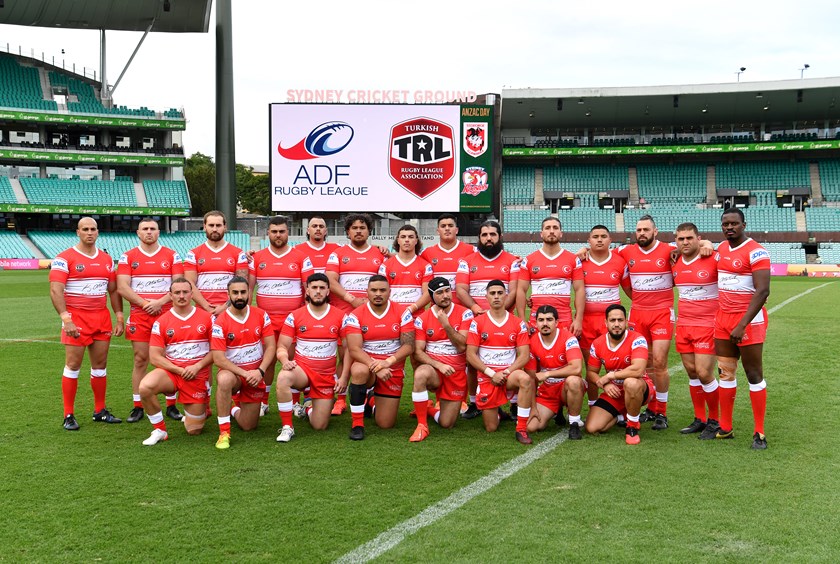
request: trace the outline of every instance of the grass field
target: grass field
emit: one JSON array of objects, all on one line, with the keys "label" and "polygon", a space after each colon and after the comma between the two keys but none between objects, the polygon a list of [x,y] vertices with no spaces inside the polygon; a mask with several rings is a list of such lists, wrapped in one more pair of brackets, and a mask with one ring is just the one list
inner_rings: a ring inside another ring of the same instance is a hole
[{"label": "grass field", "polygon": [[[247,434],[234,428],[230,451],[212,448],[218,431],[213,419],[202,437],[188,437],[180,425],[169,423],[170,440],[150,449],[139,444],[151,431],[148,422],[110,426],[91,423],[92,397],[83,365],[76,410],[82,429],[77,434],[63,431],[60,389],[63,349],[58,343],[58,319],[49,302],[46,272],[1,272],[0,392],[3,509],[0,513],[0,561],[297,561],[332,562],[529,451],[513,440],[513,423],[503,423],[499,433],[486,434],[479,419],[460,422],[452,432],[433,427],[429,440],[411,445],[410,395],[405,394],[397,429],[382,432],[369,424],[365,442],[348,441],[349,413],[334,419],[328,432],[314,433],[305,422],[296,424],[297,436],[290,444],[276,444],[277,416],[263,419],[257,431]],[[418,519],[421,528],[378,557],[380,561],[416,562],[589,561],[712,562],[735,561],[836,561],[840,555],[840,451],[834,426],[840,401],[835,343],[840,342],[840,282],[774,278],[768,309],[819,286],[771,315],[764,370],[768,383],[767,452],[750,451],[752,421],[745,377],[740,373],[734,441],[704,442],[677,433],[692,417],[684,371],[673,374],[669,412],[672,429],[657,433],[643,425],[641,446],[627,447],[619,430],[573,443],[558,440],[555,429],[534,436],[539,454],[532,463],[439,519]],[[123,339],[114,340],[109,361],[108,406],[123,418],[131,408],[130,381],[131,349]],[[672,352],[670,366],[679,365],[678,355]]]}]

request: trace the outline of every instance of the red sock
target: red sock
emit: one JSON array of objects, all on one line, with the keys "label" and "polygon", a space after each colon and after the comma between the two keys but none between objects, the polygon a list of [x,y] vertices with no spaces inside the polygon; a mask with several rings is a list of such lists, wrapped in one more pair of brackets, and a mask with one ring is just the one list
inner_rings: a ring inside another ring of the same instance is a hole
[{"label": "red sock", "polygon": [[764,434],[764,423],[766,408],[766,401],[767,397],[766,392],[766,387],[758,391],[750,391],[750,397],[754,420],[754,432]]},{"label": "red sock", "polygon": [[299,391],[293,391],[291,395],[292,395],[292,400],[293,404],[297,404],[300,402],[301,392]]},{"label": "red sock", "polygon": [[164,422],[163,420],[158,423],[154,423],[152,428],[158,429],[164,432],[167,432],[165,421]]},{"label": "red sock", "polygon": [[691,400],[693,405],[695,418],[705,422],[706,418],[705,393],[701,385],[694,386],[690,384],[689,388]]},{"label": "red sock", "polygon": [[727,431],[732,430],[733,422],[733,413],[737,387],[727,388],[721,386],[719,389],[720,419],[720,425],[722,429]]},{"label": "red sock", "polygon": [[631,428],[640,429],[640,422],[638,421],[633,422],[635,421],[626,420],[626,426],[627,428]]},{"label": "red sock", "polygon": [[658,402],[655,398],[655,396],[650,398],[647,404],[647,410],[653,413],[659,413],[659,409]]},{"label": "red sock", "polygon": [[[415,410],[418,424],[422,424],[427,425],[427,421],[428,413],[429,409],[428,400],[424,400],[422,401],[414,401],[413,403]],[[430,409],[434,409],[433,407]]]},{"label": "red sock", "polygon": [[[133,401],[133,407],[136,408],[143,408],[142,403],[140,400],[136,400],[138,401]],[[168,405],[168,402],[167,403]]]},{"label": "red sock", "polygon": [[219,426],[220,434],[226,434],[224,433],[230,434],[231,429],[231,425],[230,422],[226,422],[228,423],[220,423]]},{"label": "red sock", "polygon": [[439,413],[440,409],[438,407],[430,406],[427,410],[427,417],[433,419],[431,420],[435,420],[435,416]]},{"label": "red sock", "polygon": [[356,412],[351,413],[352,427],[360,427],[358,426],[364,427],[364,413],[362,410],[361,412],[355,413]]},{"label": "red sock", "polygon": [[279,411],[279,415],[283,426],[288,426],[293,427],[293,411]]},{"label": "red sock", "polygon": [[706,405],[708,409],[708,418],[719,421],[719,393],[720,387],[711,392],[703,392]]},{"label": "red sock", "polygon": [[107,377],[103,376],[99,377],[91,377],[90,381],[94,399],[94,412],[100,412],[106,408],[105,399],[107,384]]},{"label": "red sock", "polygon": [[62,393],[65,416],[74,413],[74,407],[78,384],[78,379],[74,378],[62,377]]},{"label": "red sock", "polygon": [[529,417],[518,416],[516,424],[516,432],[527,432],[527,424]]},{"label": "red sock", "polygon": [[166,397],[166,407],[176,406],[176,397],[172,396],[174,397]]},{"label": "red sock", "polygon": [[667,415],[667,408],[668,402],[664,402],[656,400],[656,408],[657,408],[655,412],[662,415]]}]

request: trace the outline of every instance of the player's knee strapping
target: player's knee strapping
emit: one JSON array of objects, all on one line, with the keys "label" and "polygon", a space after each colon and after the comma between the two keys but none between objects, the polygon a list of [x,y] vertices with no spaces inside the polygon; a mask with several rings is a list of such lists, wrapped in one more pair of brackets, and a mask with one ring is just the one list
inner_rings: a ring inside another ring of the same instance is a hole
[{"label": "player's knee strapping", "polygon": [[184,415],[184,422],[185,428],[188,433],[195,431],[201,430],[203,428],[205,419],[206,419],[206,414],[195,415],[185,412]]},{"label": "player's knee strapping", "polygon": [[71,370],[68,366],[65,366],[64,369],[63,373],[63,377],[71,379],[78,379],[80,373],[79,369],[75,370]]},{"label": "player's knee strapping", "polygon": [[721,381],[734,382],[736,378],[737,364],[737,359],[730,357],[718,357],[718,369]]}]

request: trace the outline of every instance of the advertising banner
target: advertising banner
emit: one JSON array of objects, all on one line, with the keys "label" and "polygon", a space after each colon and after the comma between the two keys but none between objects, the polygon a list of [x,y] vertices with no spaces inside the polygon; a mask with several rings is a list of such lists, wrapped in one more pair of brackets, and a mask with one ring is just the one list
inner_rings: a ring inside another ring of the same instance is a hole
[{"label": "advertising banner", "polygon": [[0,109],[0,120],[20,121],[27,122],[84,125],[94,125],[100,127],[132,127],[148,129],[175,130],[185,130],[185,119],[161,119],[133,116],[91,115],[50,113],[31,111],[25,111],[6,109]]},{"label": "advertising banner", "polygon": [[15,213],[40,213],[63,214],[96,215],[132,215],[155,216],[189,216],[190,208],[130,207],[104,206],[45,205],[41,204],[15,204],[0,204],[0,212]]},{"label": "advertising banner", "polygon": [[7,270],[37,270],[42,267],[40,259],[14,259],[0,258],[0,268]]},{"label": "advertising banner", "polygon": [[664,146],[589,147],[539,148],[503,148],[502,154],[506,157],[565,156],[572,156],[630,155],[677,154],[706,153],[754,152],[766,152],[800,150],[812,150],[835,149],[840,148],[840,140],[822,140],[818,141],[786,142],[745,143],[741,144],[716,144]]},{"label": "advertising banner", "polygon": [[340,211],[371,212],[458,212],[461,187],[460,162],[462,141],[460,109],[457,105],[271,104],[269,108],[270,138],[270,191],[273,210],[279,212]]},{"label": "advertising banner", "polygon": [[184,166],[185,161],[184,157],[152,156],[126,154],[69,152],[60,150],[39,150],[2,148],[0,152],[0,159],[75,164],[114,164],[137,165]]},{"label": "advertising banner", "polygon": [[461,145],[460,212],[491,212],[494,190],[493,181],[493,106],[463,105],[461,109]]}]

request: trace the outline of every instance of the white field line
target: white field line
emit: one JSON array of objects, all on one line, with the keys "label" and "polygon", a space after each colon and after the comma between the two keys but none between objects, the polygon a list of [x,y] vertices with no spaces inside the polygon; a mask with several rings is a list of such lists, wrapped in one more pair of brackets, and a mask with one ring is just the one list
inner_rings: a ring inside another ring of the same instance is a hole
[{"label": "white field line", "polygon": [[[567,439],[567,432],[561,432],[546,440],[524,454],[502,464],[485,476],[457,491],[446,498],[428,507],[415,516],[392,527],[366,543],[347,553],[335,561],[336,564],[344,564],[368,562],[378,557],[398,545],[407,537],[445,517],[474,498],[553,451]],[[768,315],[773,313],[792,302],[814,291],[830,284],[830,282],[809,289],[786,300],[768,310]],[[669,368],[669,373],[673,374],[683,369],[682,363]]]}]

